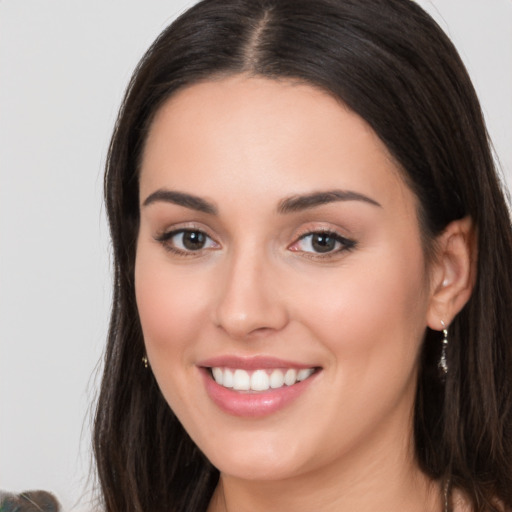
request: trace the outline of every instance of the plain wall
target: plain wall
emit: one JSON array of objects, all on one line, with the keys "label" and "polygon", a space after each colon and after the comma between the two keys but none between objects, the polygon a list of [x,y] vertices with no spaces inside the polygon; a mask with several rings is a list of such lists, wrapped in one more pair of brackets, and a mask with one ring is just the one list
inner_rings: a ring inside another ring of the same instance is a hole
[{"label": "plain wall", "polygon": [[[109,138],[125,86],[138,59],[160,31],[191,2],[154,0],[0,0],[0,401],[0,489],[18,491],[36,487],[56,492],[66,509],[89,510],[87,487],[90,457],[90,419],[87,414],[94,399],[97,367],[106,335],[110,305],[110,266],[108,232],[102,205],[102,173]],[[458,46],[480,96],[488,125],[510,186],[512,179],[512,0],[434,0],[419,2],[430,11]],[[82,495],[82,504],[75,505]]]}]

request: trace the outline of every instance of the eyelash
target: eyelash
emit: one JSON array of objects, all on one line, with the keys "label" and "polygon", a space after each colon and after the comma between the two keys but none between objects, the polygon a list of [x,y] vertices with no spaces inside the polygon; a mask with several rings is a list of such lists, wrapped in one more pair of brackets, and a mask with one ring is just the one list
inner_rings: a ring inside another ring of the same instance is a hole
[{"label": "eyelash", "polygon": [[163,245],[164,249],[179,256],[189,257],[192,256],[196,256],[206,249],[210,249],[212,247],[202,247],[197,250],[184,250],[177,247],[171,242],[174,237],[178,235],[193,234],[193,233],[201,235],[205,237],[208,244],[208,240],[212,242],[216,245],[218,245],[213,238],[208,235],[204,230],[191,228],[180,228],[161,234],[154,239]]},{"label": "eyelash", "polygon": [[[336,244],[340,244],[338,248],[327,252],[305,251],[301,251],[304,257],[317,260],[324,260],[339,256],[342,252],[354,250],[357,246],[357,242],[347,238],[334,231],[326,229],[316,229],[314,230],[310,230],[300,235],[296,242],[289,246],[290,250],[299,252],[298,248],[297,250],[292,248],[309,237],[317,236],[320,235],[333,240]],[[312,240],[309,244],[313,244]]]},{"label": "eyelash", "polygon": [[[302,253],[303,257],[318,260],[325,260],[337,256],[342,252],[354,250],[357,246],[357,242],[347,238],[334,231],[321,229],[317,229],[308,231],[300,235],[297,240],[287,247],[290,251]],[[205,244],[212,243],[219,247],[219,244],[202,229],[186,228],[181,228],[166,232],[154,238],[163,245],[164,249],[179,256],[189,257],[201,254],[203,250],[214,249],[218,247],[201,247],[196,250],[191,249],[185,250],[177,247],[170,242],[176,235],[197,234],[205,237]],[[340,246],[334,250],[329,250],[323,253],[319,251],[307,251],[294,248],[301,242],[316,235],[331,239]]]}]

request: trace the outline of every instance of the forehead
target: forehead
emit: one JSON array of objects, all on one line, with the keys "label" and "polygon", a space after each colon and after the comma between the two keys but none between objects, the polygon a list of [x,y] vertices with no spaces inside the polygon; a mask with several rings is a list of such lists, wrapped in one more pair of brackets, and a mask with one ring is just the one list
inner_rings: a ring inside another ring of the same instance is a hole
[{"label": "forehead", "polygon": [[237,184],[237,193],[248,197],[259,191],[267,198],[281,192],[286,195],[318,189],[340,188],[357,189],[362,193],[378,195],[384,203],[396,200],[396,194],[410,193],[402,180],[398,167],[386,147],[364,120],[330,95],[313,86],[285,81],[277,81],[240,75],[218,80],[199,83],[183,89],[169,99],[157,113],[148,134],[141,169],[141,196],[161,187],[184,189],[192,188],[197,194],[210,195],[216,192],[230,193]]}]

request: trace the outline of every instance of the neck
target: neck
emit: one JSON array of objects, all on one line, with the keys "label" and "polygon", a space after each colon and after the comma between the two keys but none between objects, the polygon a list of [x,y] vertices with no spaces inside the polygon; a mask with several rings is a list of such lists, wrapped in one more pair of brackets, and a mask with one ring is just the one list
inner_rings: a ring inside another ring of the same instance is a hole
[{"label": "neck", "polygon": [[298,474],[284,480],[274,481],[245,480],[221,473],[219,483],[207,512],[253,512],[257,511],[274,512],[292,511],[299,512],[309,512],[313,510],[321,510],[325,512],[363,512],[407,510],[409,512],[440,512],[444,510],[444,502],[442,486],[439,482],[434,482],[423,474],[415,462],[411,449],[412,441],[406,442],[402,441],[400,450],[394,442],[379,448],[368,442],[363,453],[359,452],[343,458],[343,464],[336,462],[316,470]]},{"label": "neck", "polygon": [[280,512],[291,510],[295,512],[309,512],[313,510],[321,510],[325,512],[347,512],[352,511],[363,512],[407,510],[409,512],[442,512],[444,508],[441,485],[428,479],[423,475],[417,473],[387,480],[388,486],[382,483],[363,481],[350,484],[339,480],[323,481],[321,487],[315,479],[306,474],[302,478],[290,479],[284,482],[274,482],[242,481],[222,475],[209,508],[208,512],[253,512],[257,511]]}]

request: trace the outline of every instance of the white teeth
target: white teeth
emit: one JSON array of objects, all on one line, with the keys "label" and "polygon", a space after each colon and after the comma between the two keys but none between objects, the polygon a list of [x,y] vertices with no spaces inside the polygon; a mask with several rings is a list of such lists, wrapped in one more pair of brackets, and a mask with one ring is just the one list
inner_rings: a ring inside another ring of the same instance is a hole
[{"label": "white teeth", "polygon": [[218,385],[223,385],[223,375],[224,373],[221,368],[215,367],[213,369],[212,367],[212,372],[214,379]]},{"label": "white teeth", "polygon": [[284,372],[280,369],[275,369],[271,370],[261,369],[256,370],[251,373],[242,369],[234,369],[218,367],[213,367],[211,370],[215,382],[221,386],[239,391],[265,391],[269,389],[278,389],[284,386],[291,386],[298,382],[305,380],[314,373],[314,368],[307,368],[298,370],[291,368]]},{"label": "white teeth", "polygon": [[242,391],[246,391],[250,389],[250,385],[251,381],[250,377],[247,371],[240,369],[236,369],[233,375],[233,389]]},{"label": "white teeth", "polygon": [[250,388],[255,391],[263,391],[269,389],[269,382],[270,380],[268,374],[263,370],[257,370],[252,374],[251,379],[251,383]]},{"label": "white teeth", "polygon": [[297,381],[302,381],[308,378],[312,374],[314,370],[311,368],[307,368],[309,369],[302,369],[298,371],[297,376]]},{"label": "white teeth", "polygon": [[284,377],[284,381],[287,386],[291,386],[292,385],[296,382],[297,378],[297,371],[294,369],[288,369]]},{"label": "white teeth", "polygon": [[[233,372],[229,369],[226,368],[224,371],[223,381],[222,385],[227,388],[233,388],[234,383]],[[219,368],[221,371],[223,370]]]},{"label": "white teeth", "polygon": [[284,375],[282,371],[278,369],[277,369],[273,371],[272,372],[270,376],[270,387],[274,389],[282,387],[284,384]]}]

